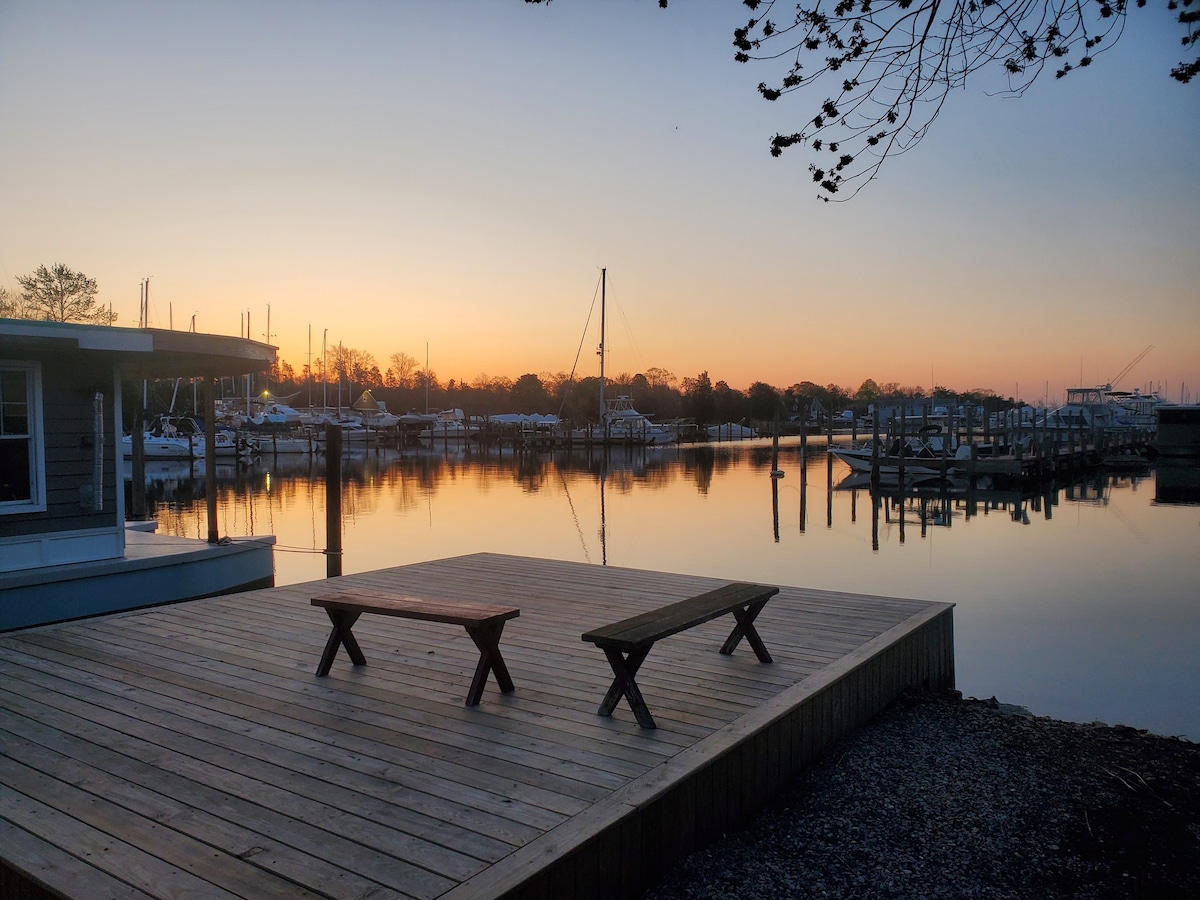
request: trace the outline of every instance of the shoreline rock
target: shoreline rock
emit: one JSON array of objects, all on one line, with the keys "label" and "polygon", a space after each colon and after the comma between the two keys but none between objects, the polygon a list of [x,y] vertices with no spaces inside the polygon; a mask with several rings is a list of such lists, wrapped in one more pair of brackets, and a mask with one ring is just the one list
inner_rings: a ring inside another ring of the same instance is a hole
[{"label": "shoreline rock", "polygon": [[922,897],[933,898],[1200,897],[1200,744],[1122,726],[1070,723],[1036,716],[1022,707],[948,694],[909,693],[836,747],[744,828],[686,859],[645,896],[650,900],[723,898]]}]

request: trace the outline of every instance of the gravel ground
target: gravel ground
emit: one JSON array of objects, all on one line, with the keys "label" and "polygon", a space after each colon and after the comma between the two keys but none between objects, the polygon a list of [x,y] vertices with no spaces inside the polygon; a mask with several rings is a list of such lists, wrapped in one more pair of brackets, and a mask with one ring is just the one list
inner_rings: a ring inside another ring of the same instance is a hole
[{"label": "gravel ground", "polygon": [[1027,710],[998,703],[923,693],[906,696],[842,743],[746,827],[682,862],[646,897],[652,900],[715,898],[1119,898],[1200,898],[1200,744],[1118,726],[1073,724],[1030,715]]}]

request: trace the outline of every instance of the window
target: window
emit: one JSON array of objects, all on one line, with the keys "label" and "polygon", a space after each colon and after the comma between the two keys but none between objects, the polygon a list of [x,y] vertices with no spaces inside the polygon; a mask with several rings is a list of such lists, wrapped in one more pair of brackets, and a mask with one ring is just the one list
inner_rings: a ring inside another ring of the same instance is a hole
[{"label": "window", "polygon": [[40,445],[40,378],[36,363],[0,363],[0,513],[28,512],[45,509],[44,468]]}]

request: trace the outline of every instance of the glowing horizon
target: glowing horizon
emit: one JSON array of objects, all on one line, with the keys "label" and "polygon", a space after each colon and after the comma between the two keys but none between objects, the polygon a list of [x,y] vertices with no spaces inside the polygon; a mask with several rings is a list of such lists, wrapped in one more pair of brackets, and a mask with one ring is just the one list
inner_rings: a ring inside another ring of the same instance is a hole
[{"label": "glowing horizon", "polygon": [[771,73],[730,61],[739,6],[659,10],[654,3],[608,5],[463,2],[451,37],[438,4],[313,4],[300,8],[266,0],[191,8],[127,0],[91,7],[48,2],[0,6],[0,116],[14,136],[0,151],[0,285],[56,261],[95,278],[122,325],[136,325],[140,281],[151,279],[151,325],[237,335],[249,312],[251,337],[274,344],[298,372],[327,340],[370,353],[384,372],[391,354],[404,351],[445,381],[554,372],[598,373],[596,321],[582,337],[602,267],[608,270],[608,375],[661,367],[681,380],[703,372],[740,390],[760,380],[781,389],[803,381],[855,390],[865,380],[1060,400],[1066,387],[1110,382],[1149,345],[1155,348],[1115,386],[1162,389],[1171,400],[1200,395],[1200,257],[1193,249],[1200,218],[1200,175],[1195,169],[1200,93],[1165,74],[1178,60],[1178,28],[1162,10],[1132,10],[1122,40],[1085,72],[1041,83],[1016,102],[986,96],[986,83],[953,97],[923,145],[885,165],[880,178],[849,204],[819,203],[802,152],[769,158],[769,135],[793,128],[805,107],[795,98],[764,104],[753,87]]}]

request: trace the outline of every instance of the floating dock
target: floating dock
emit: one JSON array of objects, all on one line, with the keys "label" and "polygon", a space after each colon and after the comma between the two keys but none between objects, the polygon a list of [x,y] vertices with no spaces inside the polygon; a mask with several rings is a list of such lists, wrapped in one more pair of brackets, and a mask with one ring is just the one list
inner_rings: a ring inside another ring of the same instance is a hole
[{"label": "floating dock", "polygon": [[[750,818],[804,768],[910,686],[953,687],[952,604],[782,587],[755,622],[774,662],[762,665],[744,644],[728,657],[717,652],[733,622],[717,619],[657,643],[637,677],[658,728],[641,729],[623,700],[610,718],[596,712],[613,675],[603,654],[580,638],[588,630],[722,585],[721,579],[486,554],[478,554],[30,629],[0,636],[0,895],[7,897],[203,897],[633,898],[658,881],[672,864]],[[340,653],[327,677],[314,676],[330,623],[309,598],[343,587],[520,606],[500,642],[516,691],[503,695],[490,680],[477,707],[462,700],[480,654],[462,628],[366,615],[354,627],[368,665],[356,668]]]}]

